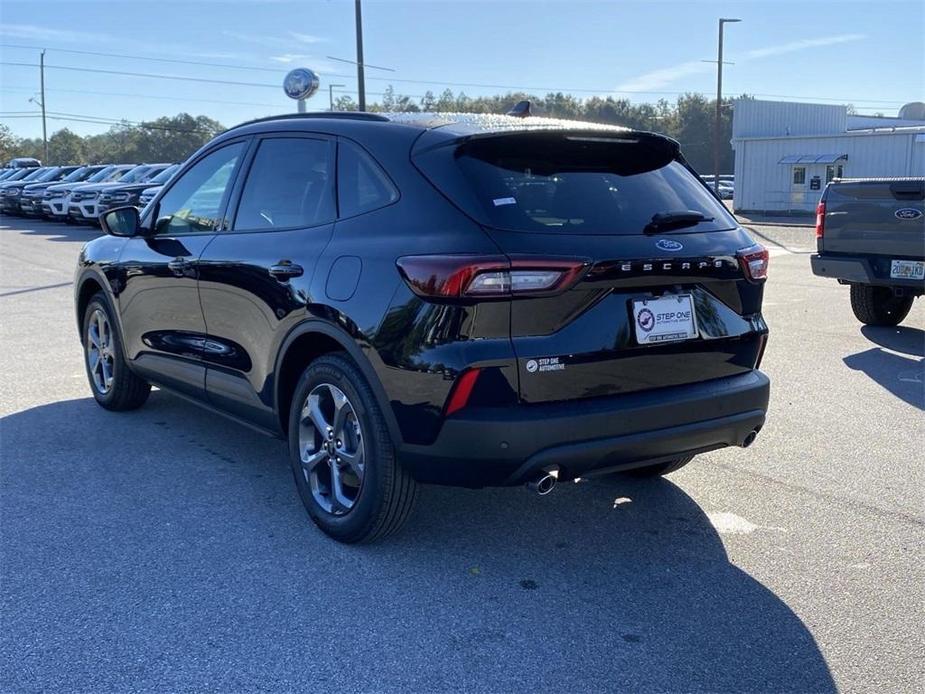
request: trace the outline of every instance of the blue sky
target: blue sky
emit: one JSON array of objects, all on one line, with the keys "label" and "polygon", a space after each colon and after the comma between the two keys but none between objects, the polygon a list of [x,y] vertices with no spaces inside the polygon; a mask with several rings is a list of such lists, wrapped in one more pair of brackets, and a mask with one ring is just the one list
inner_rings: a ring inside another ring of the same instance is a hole
[{"label": "blue sky", "polygon": [[[715,59],[717,17],[740,17],[743,22],[726,26],[726,60],[724,94],[748,93],[768,98],[853,103],[859,111],[894,114],[903,102],[925,99],[925,3],[870,0],[687,2],[512,2],[364,0],[365,62],[395,71],[368,70],[367,90],[371,101],[391,82],[398,92],[418,96],[447,87],[473,95],[503,92],[505,87],[565,91],[581,97],[612,94],[639,102],[672,99],[681,91],[715,93],[715,66],[700,60]],[[201,0],[1,0],[0,19],[0,120],[20,136],[40,136],[41,124],[28,100],[38,89],[38,68],[8,63],[38,63],[37,47],[47,47],[46,95],[50,132],[65,126],[81,134],[106,131],[107,125],[73,119],[125,119],[137,121],[184,111],[211,116],[226,125],[294,108],[279,86],[287,69],[307,65],[320,73],[322,86],[308,108],[328,108],[328,84],[343,84],[335,92],[356,92],[355,68],[327,57],[355,58],[353,1]],[[220,84],[81,71],[72,68],[133,72],[249,84]],[[66,51],[89,51],[218,64],[198,65],[88,55]]]}]

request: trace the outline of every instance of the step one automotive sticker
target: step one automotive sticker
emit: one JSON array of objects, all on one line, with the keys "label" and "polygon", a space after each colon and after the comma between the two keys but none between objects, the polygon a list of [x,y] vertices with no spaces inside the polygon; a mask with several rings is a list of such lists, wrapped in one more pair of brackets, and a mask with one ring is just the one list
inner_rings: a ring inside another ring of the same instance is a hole
[{"label": "step one automotive sticker", "polygon": [[560,357],[546,357],[548,358],[531,359],[526,362],[526,369],[529,373],[558,371],[565,370],[566,365],[560,361]]}]

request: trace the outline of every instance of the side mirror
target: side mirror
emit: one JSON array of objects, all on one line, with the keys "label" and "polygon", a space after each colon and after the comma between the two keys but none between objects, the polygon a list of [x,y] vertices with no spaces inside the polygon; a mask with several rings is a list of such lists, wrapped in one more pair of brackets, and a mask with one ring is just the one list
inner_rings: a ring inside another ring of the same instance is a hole
[{"label": "side mirror", "polygon": [[141,229],[139,213],[136,207],[132,206],[124,206],[122,207],[114,208],[100,215],[99,219],[102,228],[107,234],[120,237],[130,237],[138,235]]}]

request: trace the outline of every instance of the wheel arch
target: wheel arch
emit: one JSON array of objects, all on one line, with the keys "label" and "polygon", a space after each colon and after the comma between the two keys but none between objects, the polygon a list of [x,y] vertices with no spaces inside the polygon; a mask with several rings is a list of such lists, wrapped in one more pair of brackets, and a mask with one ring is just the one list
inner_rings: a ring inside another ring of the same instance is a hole
[{"label": "wheel arch", "polygon": [[310,363],[319,357],[334,352],[345,352],[364,376],[372,389],[384,417],[394,444],[398,446],[402,440],[397,421],[381,381],[367,354],[354,337],[341,328],[319,319],[310,319],[294,327],[285,338],[279,351],[274,372],[274,401],[280,429],[284,434],[288,432],[289,416],[292,396],[299,378]]},{"label": "wheel arch", "polygon": [[89,269],[81,275],[75,283],[75,316],[81,341],[83,343],[83,321],[87,306],[91,300],[97,293],[102,292],[109,306],[109,310],[118,329],[120,338],[122,337],[121,317],[116,309],[111,290],[109,284],[103,276]]}]

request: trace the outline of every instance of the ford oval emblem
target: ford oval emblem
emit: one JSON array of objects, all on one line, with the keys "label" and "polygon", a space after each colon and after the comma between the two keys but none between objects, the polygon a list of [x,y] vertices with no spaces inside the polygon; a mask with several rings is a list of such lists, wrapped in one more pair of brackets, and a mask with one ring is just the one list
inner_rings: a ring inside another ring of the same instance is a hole
[{"label": "ford oval emblem", "polygon": [[656,247],[661,250],[671,252],[676,252],[682,250],[684,246],[680,242],[668,239],[662,239],[656,242]]},{"label": "ford oval emblem", "polygon": [[904,220],[912,220],[917,219],[923,216],[923,212],[921,210],[914,208],[902,208],[897,210],[896,210],[894,214],[897,219]]}]

